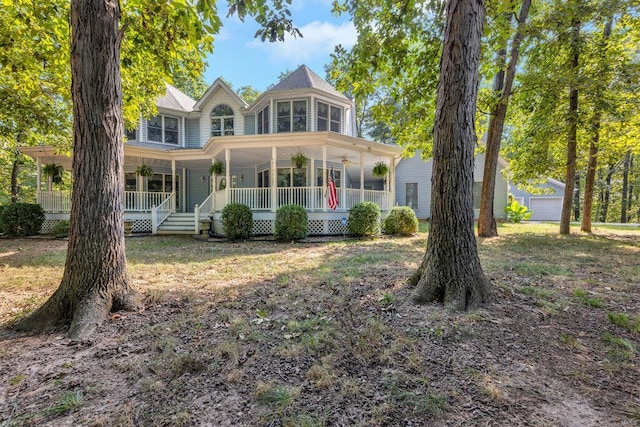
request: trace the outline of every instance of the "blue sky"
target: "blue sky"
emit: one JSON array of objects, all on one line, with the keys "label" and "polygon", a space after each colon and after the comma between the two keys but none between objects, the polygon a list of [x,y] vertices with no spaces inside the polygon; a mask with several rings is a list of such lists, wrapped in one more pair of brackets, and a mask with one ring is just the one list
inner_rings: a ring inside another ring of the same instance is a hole
[{"label": "blue sky", "polygon": [[265,43],[253,37],[258,27],[252,19],[247,18],[243,24],[235,15],[226,19],[226,8],[220,8],[223,25],[214,43],[214,51],[207,59],[209,65],[204,77],[207,84],[211,84],[218,77],[222,77],[233,85],[234,90],[249,85],[260,91],[264,91],[270,84],[276,83],[280,73],[288,69],[293,70],[301,64],[305,64],[324,79],[324,64],[328,64],[335,45],[340,44],[349,49],[356,41],[356,32],[348,16],[334,17],[331,12],[331,0],[293,0],[291,11],[294,23],[301,31],[304,37],[295,39],[287,35],[285,42]]}]

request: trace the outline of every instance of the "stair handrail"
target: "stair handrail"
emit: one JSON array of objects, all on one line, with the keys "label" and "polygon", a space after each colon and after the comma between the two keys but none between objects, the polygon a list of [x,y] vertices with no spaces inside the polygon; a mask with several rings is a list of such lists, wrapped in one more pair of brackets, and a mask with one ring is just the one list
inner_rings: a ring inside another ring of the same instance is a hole
[{"label": "stair handrail", "polygon": [[160,225],[175,211],[175,192],[172,192],[168,198],[167,198],[161,203],[156,207],[152,207],[152,234],[157,234],[157,230]]},{"label": "stair handrail", "polygon": [[202,203],[198,205],[199,207],[199,216],[196,220],[203,219],[208,219],[208,218],[213,211],[214,207],[213,205],[215,192],[213,192],[209,194],[209,195]]}]

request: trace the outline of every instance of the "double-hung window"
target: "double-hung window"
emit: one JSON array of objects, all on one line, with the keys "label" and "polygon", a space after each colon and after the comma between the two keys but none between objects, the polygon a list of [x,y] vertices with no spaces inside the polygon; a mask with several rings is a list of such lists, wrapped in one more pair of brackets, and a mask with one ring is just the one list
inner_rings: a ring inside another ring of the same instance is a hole
[{"label": "double-hung window", "polygon": [[257,134],[265,134],[269,133],[269,106],[267,106],[257,113]]},{"label": "double-hung window", "polygon": [[285,101],[277,102],[277,132],[302,132],[307,130],[307,102],[303,100],[301,101]]},{"label": "double-hung window", "polygon": [[317,131],[325,131],[330,130],[334,132],[340,132],[341,126],[341,109],[337,107],[333,106],[327,104],[322,102],[318,102],[317,121]]},{"label": "double-hung window", "polygon": [[405,205],[415,210],[419,209],[418,208],[418,183],[406,183],[406,198]]},{"label": "double-hung window", "polygon": [[147,129],[147,137],[148,141],[157,142],[175,145],[178,145],[179,141],[178,131],[179,119],[175,117],[159,115],[148,120]]},{"label": "double-hung window", "polygon": [[234,135],[234,113],[232,108],[225,104],[220,104],[213,108],[211,115],[211,136],[227,136]]}]

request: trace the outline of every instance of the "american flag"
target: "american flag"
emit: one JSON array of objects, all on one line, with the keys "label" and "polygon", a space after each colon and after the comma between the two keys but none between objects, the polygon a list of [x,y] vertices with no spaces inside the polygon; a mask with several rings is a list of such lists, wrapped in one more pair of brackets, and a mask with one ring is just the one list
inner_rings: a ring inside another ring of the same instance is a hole
[{"label": "american flag", "polygon": [[328,192],[328,205],[332,210],[336,210],[338,203],[337,192],[335,182],[334,171],[332,167],[327,180]]}]

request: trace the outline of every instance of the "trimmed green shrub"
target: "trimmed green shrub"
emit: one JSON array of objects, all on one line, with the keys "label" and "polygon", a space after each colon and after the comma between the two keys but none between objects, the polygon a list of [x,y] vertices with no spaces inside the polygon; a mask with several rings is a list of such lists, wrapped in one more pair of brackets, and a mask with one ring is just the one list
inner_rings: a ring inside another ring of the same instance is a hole
[{"label": "trimmed green shrub", "polygon": [[275,222],[275,238],[282,241],[291,241],[305,238],[308,234],[308,217],[304,208],[298,205],[284,205],[277,210]]},{"label": "trimmed green shrub", "polygon": [[381,214],[379,206],[373,202],[364,202],[354,205],[349,211],[349,217],[347,225],[347,230],[349,234],[357,237],[374,236],[380,234],[380,216]]},{"label": "trimmed green shrub", "polygon": [[52,228],[52,234],[56,237],[68,237],[69,233],[70,226],[69,221],[65,220],[61,220],[63,221],[58,221]]},{"label": "trimmed green shrub", "polygon": [[10,236],[26,236],[38,234],[43,224],[45,217],[44,211],[39,204],[15,203],[5,206],[0,212],[0,228],[3,233]]},{"label": "trimmed green shrub", "polygon": [[386,233],[395,235],[410,236],[418,231],[418,220],[413,209],[407,206],[395,206],[389,213],[384,222],[384,229]]},{"label": "trimmed green shrub", "polygon": [[225,235],[228,240],[232,240],[247,239],[251,237],[253,230],[253,218],[252,213],[249,207],[245,205],[236,203],[232,203],[225,206],[222,211],[221,219]]}]

